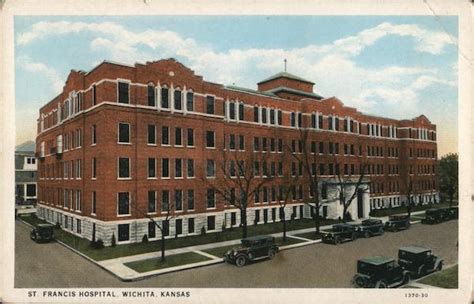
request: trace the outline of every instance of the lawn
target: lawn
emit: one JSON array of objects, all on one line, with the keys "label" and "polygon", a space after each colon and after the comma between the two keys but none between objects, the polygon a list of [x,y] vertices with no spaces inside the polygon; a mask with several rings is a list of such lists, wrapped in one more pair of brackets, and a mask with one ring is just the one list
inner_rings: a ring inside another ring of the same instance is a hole
[{"label": "lawn", "polygon": [[292,238],[287,236],[285,243],[283,240],[283,237],[279,237],[275,238],[275,241],[277,245],[281,247],[282,246],[292,245],[295,244],[305,242],[305,241],[298,239]]},{"label": "lawn", "polygon": [[420,283],[443,288],[458,288],[458,265],[451,267],[442,271],[429,276],[429,277],[423,279],[417,282],[419,282]]},{"label": "lawn", "polygon": [[177,266],[195,263],[210,260],[209,258],[199,254],[192,252],[189,252],[180,254],[167,256],[164,262],[161,261],[160,258],[156,258],[127,263],[124,265],[140,273],[161,269]]},{"label": "lawn", "polygon": [[[90,245],[90,241],[84,238],[81,238],[61,229],[55,229],[56,238],[79,251],[89,257],[97,261],[151,252],[159,251],[161,247],[161,240],[155,241],[118,245],[114,247],[106,247],[102,249],[93,249]],[[242,230],[237,227],[220,232],[212,233],[208,233],[201,235],[167,239],[165,243],[166,249],[172,249],[205,244],[230,240],[241,239],[242,235]],[[266,224],[248,226],[248,236],[277,233],[282,231],[282,223],[268,223]],[[287,221],[287,231],[314,227],[314,220],[310,219],[301,219],[299,220]],[[34,216],[29,215],[25,215],[20,218],[31,224],[40,223],[45,223],[45,221],[38,219]],[[327,219],[319,221],[321,226],[337,223],[339,221]]]},{"label": "lawn", "polygon": [[203,250],[202,251],[210,254],[215,256],[219,258],[223,257],[226,252],[230,250],[239,246],[240,245],[236,244],[234,245],[226,246],[214,248]]},{"label": "lawn", "polygon": [[310,232],[298,234],[295,234],[295,236],[296,236],[308,239],[315,240],[321,239],[321,235],[320,234],[316,234],[316,232],[312,232],[314,231]]},{"label": "lawn", "polygon": [[[395,214],[404,214],[408,213],[406,207],[401,206],[403,207],[399,207],[384,209],[379,209],[373,210],[370,212],[370,216],[373,217],[382,217]],[[413,206],[411,211],[413,212],[427,210],[427,209],[438,208],[449,207],[449,203],[447,202],[442,202],[444,203],[421,205]],[[455,206],[455,204],[452,205]]]}]

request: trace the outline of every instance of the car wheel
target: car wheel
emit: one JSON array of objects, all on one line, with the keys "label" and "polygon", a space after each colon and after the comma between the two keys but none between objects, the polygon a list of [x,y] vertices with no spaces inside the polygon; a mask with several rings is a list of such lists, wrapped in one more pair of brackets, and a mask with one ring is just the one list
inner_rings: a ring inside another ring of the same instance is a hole
[{"label": "car wheel", "polygon": [[246,256],[240,255],[242,256],[237,257],[235,262],[237,267],[241,267],[245,265],[247,261],[245,257]]},{"label": "car wheel", "polygon": [[358,275],[357,274],[353,280],[353,284],[354,282],[355,287],[359,287],[362,288],[366,286],[366,279],[363,277]]},{"label": "car wheel", "polygon": [[268,253],[268,255],[269,259],[273,259],[275,257],[276,253],[277,252],[273,249],[270,249]]},{"label": "car wheel", "polygon": [[441,261],[437,266],[436,270],[439,271],[441,271],[443,267],[443,263]]},{"label": "car wheel", "polygon": [[351,239],[353,241],[357,239],[357,236],[355,232],[353,234],[352,232]]},{"label": "car wheel", "polygon": [[404,275],[403,284],[407,284],[411,279],[410,273],[407,273]]},{"label": "car wheel", "polygon": [[337,245],[341,243],[341,241],[339,237],[337,235],[334,239],[334,244]]},{"label": "car wheel", "polygon": [[384,234],[384,229],[381,227],[379,230],[379,234],[382,235]]},{"label": "car wheel", "polygon": [[387,288],[387,285],[385,281],[378,281],[375,286],[375,288]]},{"label": "car wheel", "polygon": [[426,273],[426,269],[425,265],[421,265],[418,270],[418,274],[420,277],[425,275]]},{"label": "car wheel", "polygon": [[397,232],[398,230],[398,226],[393,226],[392,229],[393,232]]},{"label": "car wheel", "polygon": [[364,238],[369,238],[370,236],[369,230],[368,232],[367,229],[364,233]]}]

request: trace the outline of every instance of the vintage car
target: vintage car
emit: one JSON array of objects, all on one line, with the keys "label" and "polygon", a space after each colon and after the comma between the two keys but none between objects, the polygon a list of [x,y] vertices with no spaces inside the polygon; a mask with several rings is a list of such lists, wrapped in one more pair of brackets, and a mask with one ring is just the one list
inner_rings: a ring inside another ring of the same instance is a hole
[{"label": "vintage car", "polygon": [[275,243],[274,237],[270,236],[256,236],[252,237],[249,237],[241,240],[241,246],[228,251],[224,255],[224,261],[228,263],[234,264],[239,267],[246,265],[248,262],[253,261],[264,258],[272,259],[276,254],[279,250],[279,247]]},{"label": "vintage car", "polygon": [[377,256],[375,257],[365,258],[357,261],[357,273],[353,278],[351,282],[353,286],[361,288],[386,288],[397,287],[410,281],[410,273],[397,264],[393,258]]},{"label": "vintage car", "polygon": [[340,242],[348,241],[352,241],[356,239],[357,238],[357,234],[353,225],[345,224],[337,224],[333,225],[331,230],[321,232],[322,236],[322,241],[325,243],[332,243],[336,245],[342,243]]},{"label": "vintage car", "polygon": [[398,257],[398,261],[399,265],[409,272],[412,277],[420,277],[432,272],[441,270],[443,266],[443,260],[434,255],[431,250],[423,247],[415,246],[407,246],[399,248]]},{"label": "vintage car", "polygon": [[446,221],[452,218],[452,214],[450,210],[450,208],[438,208],[436,209],[429,209],[425,211],[425,218],[421,220],[421,223],[426,224],[435,224],[440,223],[444,221]]},{"label": "vintage car", "polygon": [[451,219],[458,219],[459,217],[459,210],[458,206],[454,206],[449,208],[450,216]]},{"label": "vintage car", "polygon": [[36,242],[48,242],[54,240],[54,226],[51,224],[37,224],[34,229],[30,232],[30,238]]},{"label": "vintage car", "polygon": [[374,235],[380,235],[384,234],[384,225],[382,221],[378,219],[364,219],[360,224],[354,225],[355,230],[358,235],[367,238]]},{"label": "vintage car", "polygon": [[410,217],[407,215],[391,215],[393,216],[389,216],[389,218],[384,227],[385,230],[395,232],[401,230],[408,229],[410,226]]}]

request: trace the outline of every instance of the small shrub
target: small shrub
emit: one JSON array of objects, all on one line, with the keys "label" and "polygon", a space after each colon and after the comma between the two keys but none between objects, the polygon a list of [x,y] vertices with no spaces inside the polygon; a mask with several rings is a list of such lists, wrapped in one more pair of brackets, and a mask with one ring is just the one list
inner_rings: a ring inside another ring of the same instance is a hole
[{"label": "small shrub", "polygon": [[59,222],[56,222],[55,227],[55,228],[60,229],[61,227]]},{"label": "small shrub", "polygon": [[36,213],[33,213],[30,215],[31,219],[37,219],[38,218]]},{"label": "small shrub", "polygon": [[104,248],[104,244],[102,240],[103,239],[99,239],[95,241],[91,241],[90,246],[94,249],[100,249]]},{"label": "small shrub", "polygon": [[224,222],[222,225],[222,231],[225,231],[226,230],[226,226]]},{"label": "small shrub", "polygon": [[148,238],[147,234],[144,234],[142,239],[142,243],[148,243]]},{"label": "small shrub", "polygon": [[201,235],[205,235],[206,234],[206,230],[204,226],[202,226],[201,231]]},{"label": "small shrub", "polygon": [[111,239],[111,246],[114,247],[116,246],[116,242],[115,235],[114,232]]}]

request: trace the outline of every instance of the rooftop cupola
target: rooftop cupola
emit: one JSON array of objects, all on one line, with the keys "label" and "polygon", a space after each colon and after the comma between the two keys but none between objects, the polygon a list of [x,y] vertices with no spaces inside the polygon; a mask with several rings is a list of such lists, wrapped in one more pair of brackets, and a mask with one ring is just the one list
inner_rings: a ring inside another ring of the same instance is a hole
[{"label": "rooftop cupola", "polygon": [[258,87],[258,91],[267,93],[271,93],[284,98],[297,99],[301,99],[307,97],[319,99],[322,99],[322,97],[314,93],[313,90],[314,82],[304,79],[300,77],[284,71],[276,74],[257,83]]}]

